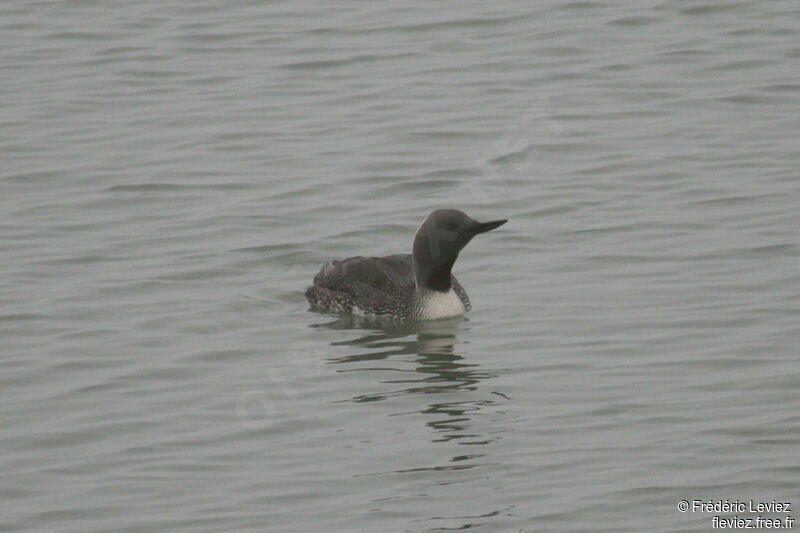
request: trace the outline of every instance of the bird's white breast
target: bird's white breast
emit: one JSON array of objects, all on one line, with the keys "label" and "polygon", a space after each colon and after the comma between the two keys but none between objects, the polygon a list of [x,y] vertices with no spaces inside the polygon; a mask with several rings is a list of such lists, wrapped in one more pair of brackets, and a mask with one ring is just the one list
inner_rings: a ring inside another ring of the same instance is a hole
[{"label": "bird's white breast", "polygon": [[424,301],[421,317],[424,320],[432,320],[460,315],[467,311],[460,298],[451,288],[447,293],[443,293],[434,291],[430,291]]}]

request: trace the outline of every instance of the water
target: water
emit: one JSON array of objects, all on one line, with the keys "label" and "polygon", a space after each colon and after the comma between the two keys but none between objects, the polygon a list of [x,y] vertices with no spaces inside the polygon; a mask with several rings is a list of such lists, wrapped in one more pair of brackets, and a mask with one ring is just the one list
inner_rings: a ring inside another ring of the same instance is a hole
[{"label": "water", "polygon": [[[0,528],[4,531],[431,531],[473,528],[480,531],[707,531],[715,515],[755,517],[746,513],[679,512],[680,500],[785,501],[800,507],[800,267],[800,149],[799,15],[789,0],[757,3],[651,2],[628,5],[593,2],[368,4],[147,2],[106,4],[6,2],[0,5],[0,248],[0,394]],[[378,327],[309,312],[302,293],[323,262],[331,258],[408,252],[415,228],[432,209],[457,206],[478,219],[509,218],[508,224],[468,245],[454,268],[475,305],[465,318],[407,327]]]}]

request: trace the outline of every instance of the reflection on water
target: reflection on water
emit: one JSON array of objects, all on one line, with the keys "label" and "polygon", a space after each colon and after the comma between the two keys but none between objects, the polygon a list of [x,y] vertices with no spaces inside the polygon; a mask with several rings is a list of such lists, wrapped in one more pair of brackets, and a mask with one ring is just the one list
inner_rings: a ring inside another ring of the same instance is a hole
[{"label": "reflection on water", "polygon": [[[339,330],[351,330],[359,333],[350,340],[330,343],[334,346],[352,346],[360,349],[357,353],[327,360],[329,364],[337,365],[340,372],[375,372],[386,389],[379,392],[357,395],[344,401],[363,403],[374,402],[411,395],[424,399],[417,411],[428,418],[426,424],[435,434],[434,442],[456,441],[460,444],[482,445],[497,439],[497,435],[490,436],[484,431],[477,431],[474,419],[497,402],[490,397],[475,399],[474,391],[480,391],[481,383],[497,376],[456,352],[458,327],[469,321],[463,317],[434,321],[401,323],[362,318],[348,315],[315,327]],[[460,455],[452,461],[462,461],[476,456]],[[386,380],[387,370],[393,376]],[[411,354],[414,359],[402,358]]]}]

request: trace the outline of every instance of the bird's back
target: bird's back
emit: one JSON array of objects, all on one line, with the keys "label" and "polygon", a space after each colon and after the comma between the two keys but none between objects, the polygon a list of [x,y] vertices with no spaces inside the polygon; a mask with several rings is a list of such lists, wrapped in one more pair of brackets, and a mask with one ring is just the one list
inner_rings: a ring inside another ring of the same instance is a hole
[{"label": "bird's back", "polygon": [[383,257],[353,257],[339,261],[331,261],[326,263],[314,279],[314,285],[306,291],[306,296],[312,304],[342,312],[349,312],[379,315],[406,316],[413,314],[414,298],[416,289],[413,271],[412,258],[410,254],[400,254]]}]

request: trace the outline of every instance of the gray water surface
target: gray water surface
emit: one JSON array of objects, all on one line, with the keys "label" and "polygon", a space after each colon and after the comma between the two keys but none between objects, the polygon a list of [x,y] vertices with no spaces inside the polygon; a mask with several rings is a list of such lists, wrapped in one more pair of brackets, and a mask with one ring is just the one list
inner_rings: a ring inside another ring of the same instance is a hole
[{"label": "gray water surface", "polygon": [[[656,1],[636,3],[558,2],[376,4],[356,2],[3,2],[0,6],[0,514],[2,531],[484,531],[709,531],[714,517],[754,514],[679,511],[680,500],[790,501],[793,511],[764,516],[800,516],[800,143],[800,15],[794,2]],[[415,229],[432,209],[458,207],[478,219],[510,218],[505,226],[472,241],[454,267],[475,308],[464,317],[424,324],[377,325],[309,311],[302,293],[323,263],[332,258],[409,252]]]}]

